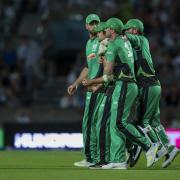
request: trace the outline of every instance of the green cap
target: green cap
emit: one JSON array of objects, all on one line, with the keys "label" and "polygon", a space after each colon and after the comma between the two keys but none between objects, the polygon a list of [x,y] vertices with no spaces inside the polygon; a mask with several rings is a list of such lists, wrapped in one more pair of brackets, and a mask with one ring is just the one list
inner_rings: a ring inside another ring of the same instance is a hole
[{"label": "green cap", "polygon": [[123,25],[124,26],[121,20],[117,18],[114,17],[109,19],[108,20],[106,23],[107,28],[110,28],[115,30],[116,32],[121,33],[123,29]]},{"label": "green cap", "polygon": [[94,27],[93,31],[96,33],[102,31],[104,31],[106,28],[106,22],[101,22],[96,26]]},{"label": "green cap", "polygon": [[143,21],[141,21],[138,19],[132,19],[128,20],[128,21],[125,25],[123,30],[128,30],[126,29],[134,28],[138,29],[141,33],[144,31],[144,26],[142,22]]},{"label": "green cap", "polygon": [[99,24],[100,20],[100,19],[98,15],[96,14],[89,14],[86,18],[86,24],[89,24],[93,21],[97,21]]}]

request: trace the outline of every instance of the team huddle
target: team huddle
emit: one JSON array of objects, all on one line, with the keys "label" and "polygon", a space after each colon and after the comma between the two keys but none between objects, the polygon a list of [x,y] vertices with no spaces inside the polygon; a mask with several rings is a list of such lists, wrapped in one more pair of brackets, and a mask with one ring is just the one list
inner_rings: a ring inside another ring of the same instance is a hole
[{"label": "team huddle", "polygon": [[124,26],[120,19],[112,17],[105,22],[100,22],[100,18],[95,14],[89,14],[86,19],[86,27],[90,36],[86,46],[86,50],[87,66],[82,69],[81,73],[75,82],[67,88],[69,95],[73,95],[81,84],[87,88],[84,114],[82,126],[85,160],[73,163],[75,166],[86,167],[93,169],[127,169],[128,166],[133,167],[137,163],[142,151],[146,153],[147,167],[150,167],[162,157],[166,157],[161,167],[168,167],[177,155],[179,151],[175,146],[170,145],[165,131],[160,121],[160,113],[159,104],[161,96],[161,86],[155,72],[147,38],[143,35],[144,27],[142,22],[138,19],[130,19]]}]

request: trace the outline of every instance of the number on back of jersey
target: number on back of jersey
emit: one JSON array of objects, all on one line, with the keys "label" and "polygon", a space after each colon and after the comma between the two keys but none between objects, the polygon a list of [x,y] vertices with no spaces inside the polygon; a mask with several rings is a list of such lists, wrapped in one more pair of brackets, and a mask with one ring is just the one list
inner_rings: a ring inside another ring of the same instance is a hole
[{"label": "number on back of jersey", "polygon": [[124,43],[126,49],[128,50],[128,57],[133,57],[133,52],[131,47],[129,43],[127,42]]}]

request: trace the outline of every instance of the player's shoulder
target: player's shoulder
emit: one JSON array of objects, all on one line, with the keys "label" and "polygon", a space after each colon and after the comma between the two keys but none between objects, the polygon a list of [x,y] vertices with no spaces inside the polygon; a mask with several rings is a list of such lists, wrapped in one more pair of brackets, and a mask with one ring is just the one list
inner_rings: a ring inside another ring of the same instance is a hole
[{"label": "player's shoulder", "polygon": [[120,36],[116,37],[115,42],[116,47],[119,48],[124,48],[124,44],[127,42],[128,44],[129,42],[128,38],[124,35],[118,35]]},{"label": "player's shoulder", "polygon": [[139,36],[141,37],[141,43],[143,47],[145,47],[149,48],[149,41],[147,37],[143,35]]},{"label": "player's shoulder", "polygon": [[116,49],[116,45],[115,40],[110,39],[108,42],[108,44],[107,48],[110,49]]},{"label": "player's shoulder", "polygon": [[124,42],[129,42],[129,41],[126,35],[121,35],[116,38],[116,42],[119,44],[124,44]]},{"label": "player's shoulder", "polygon": [[149,43],[149,41],[147,37],[143,35],[139,35],[139,37],[141,40],[142,41],[146,43]]},{"label": "player's shoulder", "polygon": [[93,38],[89,38],[87,41],[87,43],[92,43],[90,42],[98,41],[98,37],[91,37]]}]

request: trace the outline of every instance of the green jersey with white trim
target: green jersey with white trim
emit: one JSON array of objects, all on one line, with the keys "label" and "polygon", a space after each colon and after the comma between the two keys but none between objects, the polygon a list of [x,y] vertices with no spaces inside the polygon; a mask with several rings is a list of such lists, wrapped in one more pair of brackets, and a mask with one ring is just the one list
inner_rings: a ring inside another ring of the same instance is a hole
[{"label": "green jersey with white trim", "polygon": [[155,85],[159,84],[159,82],[156,76],[156,75],[152,59],[149,46],[149,42],[148,42],[147,38],[142,35],[135,35],[127,33],[126,34],[127,38],[128,38],[131,43],[131,44],[134,49],[134,53],[136,68],[135,70],[136,76],[139,86],[146,87],[146,86]]},{"label": "green jersey with white trim", "polygon": [[103,68],[102,64],[100,64],[98,59],[98,55],[97,55],[99,47],[99,43],[98,38],[94,38],[96,39],[89,39],[86,45],[86,55],[87,59],[88,73],[88,79],[92,79],[100,76],[103,74]]},{"label": "green jersey with white trim", "polygon": [[107,61],[111,61],[114,62],[114,68],[113,73],[115,77],[115,80],[118,80],[131,81],[135,82],[134,63],[133,50],[129,41],[126,37],[127,36],[117,36],[115,39],[109,42],[105,56]]}]

